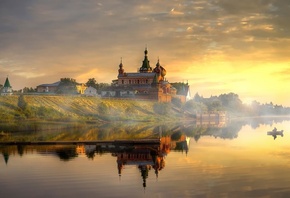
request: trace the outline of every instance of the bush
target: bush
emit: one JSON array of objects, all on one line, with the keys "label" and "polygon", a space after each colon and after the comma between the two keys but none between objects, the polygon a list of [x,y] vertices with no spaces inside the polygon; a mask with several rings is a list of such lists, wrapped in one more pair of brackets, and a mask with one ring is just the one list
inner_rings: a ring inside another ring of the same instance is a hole
[{"label": "bush", "polygon": [[182,107],[182,103],[180,98],[172,98],[172,104],[176,105],[179,109],[180,108]]},{"label": "bush", "polygon": [[62,113],[61,113],[54,109],[49,107],[41,106],[36,110],[36,116],[42,118],[50,119],[54,118],[58,118],[62,116]]},{"label": "bush", "polygon": [[167,115],[170,111],[171,107],[170,103],[156,103],[153,105],[153,109],[155,113],[162,115]]},{"label": "bush", "polygon": [[209,110],[207,108],[207,106],[200,102],[196,102],[193,100],[189,100],[191,101],[186,102],[183,108],[184,111],[187,111],[191,113],[202,112]]},{"label": "bush", "polygon": [[23,111],[27,109],[27,104],[25,100],[23,95],[20,95],[18,99],[18,107],[23,110]]},{"label": "bush", "polygon": [[128,115],[133,115],[137,113],[137,112],[136,108],[132,106],[128,106],[125,110],[125,113]]},{"label": "bush", "polygon": [[109,108],[107,104],[103,102],[102,102],[98,105],[98,109],[99,113],[103,114],[107,114],[109,110]]}]

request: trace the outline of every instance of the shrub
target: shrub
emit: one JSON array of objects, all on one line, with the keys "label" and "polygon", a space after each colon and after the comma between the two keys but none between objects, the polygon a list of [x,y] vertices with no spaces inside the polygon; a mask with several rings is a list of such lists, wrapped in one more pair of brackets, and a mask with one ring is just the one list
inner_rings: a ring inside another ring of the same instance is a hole
[{"label": "shrub", "polygon": [[27,102],[25,100],[23,95],[20,95],[18,99],[18,107],[23,110],[23,111],[27,109]]},{"label": "shrub", "polygon": [[153,105],[153,109],[155,113],[162,115],[167,115],[170,111],[171,107],[170,103],[156,103]]},{"label": "shrub", "polygon": [[98,105],[98,109],[99,113],[103,114],[107,114],[109,110],[109,108],[107,104],[103,102],[102,102]]}]

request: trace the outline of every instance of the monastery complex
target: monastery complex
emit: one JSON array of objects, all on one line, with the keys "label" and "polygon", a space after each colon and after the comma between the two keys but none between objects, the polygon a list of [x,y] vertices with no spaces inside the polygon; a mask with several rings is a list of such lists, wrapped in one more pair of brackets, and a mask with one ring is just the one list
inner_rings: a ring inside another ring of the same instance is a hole
[{"label": "monastery complex", "polygon": [[[92,87],[87,87],[86,84],[74,82],[73,87],[74,85],[75,94],[87,96],[97,96],[107,98],[115,98],[148,100],[152,100],[162,102],[171,102],[173,98],[178,98],[181,102],[185,102],[189,92],[189,88],[188,84],[180,83],[182,87],[179,86],[178,89],[168,82],[165,77],[167,72],[165,68],[161,65],[159,59],[158,60],[155,67],[153,69],[150,65],[150,62],[148,58],[148,52],[147,47],[144,52],[144,59],[140,67],[137,72],[127,72],[121,60],[119,67],[116,68],[117,79],[112,80],[111,86],[98,90]],[[58,94],[60,86],[62,86],[62,93],[67,94],[66,91],[72,88],[72,84],[68,85],[61,84],[63,80],[68,80],[64,78],[57,82],[50,84],[41,84],[36,87],[36,94]],[[3,87],[0,91],[2,95],[12,95],[12,88],[9,81],[7,77]]]},{"label": "monastery complex", "polygon": [[160,102],[171,102],[172,98],[179,98],[182,102],[186,102],[186,97],[190,86],[183,84],[183,93],[177,96],[177,89],[170,84],[165,78],[166,73],[166,69],[160,65],[159,59],[154,69],[150,66],[150,62],[148,59],[148,51],[149,50],[145,49],[144,54],[145,54],[144,59],[140,68],[136,73],[132,73],[126,72],[123,65],[122,60],[119,66],[117,79],[113,80],[111,90],[105,91],[102,92],[102,96],[113,97],[132,97],[142,99],[156,100]]}]

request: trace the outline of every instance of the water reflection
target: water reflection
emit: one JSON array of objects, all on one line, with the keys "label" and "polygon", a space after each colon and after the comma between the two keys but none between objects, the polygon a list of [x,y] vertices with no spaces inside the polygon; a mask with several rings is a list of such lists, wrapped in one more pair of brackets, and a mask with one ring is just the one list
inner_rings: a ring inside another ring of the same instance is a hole
[{"label": "water reflection", "polygon": [[[153,125],[147,123],[137,124],[124,124],[120,123],[100,126],[91,125],[69,130],[51,130],[26,133],[27,137],[19,132],[2,138],[0,144],[0,151],[3,157],[0,161],[1,186],[4,197],[21,197],[24,193],[28,196],[35,197],[40,197],[47,192],[54,193],[49,197],[94,197],[102,195],[109,197],[253,197],[286,197],[290,196],[289,157],[289,130],[290,122],[280,122],[274,119],[265,120],[260,118],[255,121],[251,120],[248,124],[243,120],[237,119],[225,124],[187,123],[164,123]],[[37,141],[43,140],[58,141],[62,140],[73,141],[73,145],[32,145],[30,140]],[[126,139],[127,143],[118,142],[89,144],[78,144],[77,142],[88,139],[95,140],[107,140]],[[285,130],[283,137],[278,135],[273,142],[273,136],[267,135],[267,131],[271,131],[274,127]],[[24,140],[23,144],[5,145],[5,137],[9,141]],[[140,138],[144,143],[132,143]],[[17,188],[18,192],[14,192],[12,188]],[[254,130],[252,126],[260,126]]]},{"label": "water reflection", "polygon": [[177,123],[142,123],[128,122],[124,123],[122,122],[108,123],[100,125],[80,123],[60,123],[40,122],[12,123],[0,124],[0,142],[16,141],[60,141],[105,140],[131,139],[158,138],[162,136],[167,136],[184,134],[189,137],[194,138],[196,142],[203,136],[212,136],[216,138],[229,139],[234,139],[238,137],[238,133],[243,126],[250,125],[252,129],[265,125],[275,126],[279,123],[285,120],[289,120],[289,117],[262,118],[237,119],[232,120],[226,123],[226,122],[217,120],[211,121],[201,121]]},{"label": "water reflection", "polygon": [[140,171],[144,189],[146,186],[146,181],[149,171],[153,171],[157,179],[160,171],[162,171],[165,167],[165,157],[173,150],[179,151],[187,153],[190,139],[183,134],[181,135],[175,135],[162,137],[159,139],[132,141],[117,141],[110,143],[86,144],[88,145],[80,144],[64,145],[55,143],[55,145],[32,145],[23,143],[15,145],[4,145],[0,146],[0,152],[3,156],[7,166],[9,163],[9,158],[12,154],[14,156],[18,154],[20,156],[28,155],[34,153],[42,155],[48,155],[57,156],[62,161],[69,161],[80,156],[84,155],[89,159],[93,159],[98,155],[103,155],[109,153],[116,158],[117,171],[120,178],[122,175],[122,170],[127,166],[136,166]]}]

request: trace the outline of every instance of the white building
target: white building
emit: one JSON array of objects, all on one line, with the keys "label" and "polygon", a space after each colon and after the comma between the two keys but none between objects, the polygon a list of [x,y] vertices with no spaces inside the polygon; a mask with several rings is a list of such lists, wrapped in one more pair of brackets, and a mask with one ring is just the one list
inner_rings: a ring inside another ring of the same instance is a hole
[{"label": "white building", "polygon": [[8,77],[7,77],[2,90],[1,93],[1,95],[12,95],[13,91],[9,81]]},{"label": "white building", "polygon": [[97,91],[94,87],[89,86],[86,90],[85,88],[84,95],[87,96],[98,96]]}]

